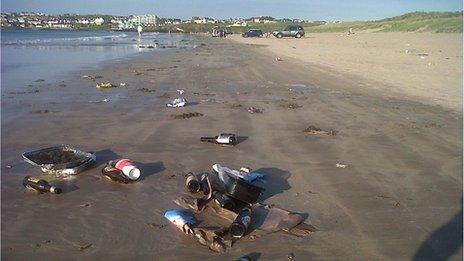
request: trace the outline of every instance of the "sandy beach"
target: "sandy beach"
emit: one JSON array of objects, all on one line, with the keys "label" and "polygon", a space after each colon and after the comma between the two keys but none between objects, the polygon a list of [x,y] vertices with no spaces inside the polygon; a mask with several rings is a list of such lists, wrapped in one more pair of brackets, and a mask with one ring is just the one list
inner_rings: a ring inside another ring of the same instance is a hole
[{"label": "sandy beach", "polygon": [[359,76],[365,80],[357,87],[377,91],[383,95],[394,95],[398,97],[408,97],[416,101],[439,105],[456,110],[462,110],[462,101],[463,71],[462,34],[402,33],[378,33],[361,32],[351,35],[344,33],[309,33],[302,39],[288,38],[282,39],[272,38],[244,38],[238,35],[233,35],[232,40],[249,44],[263,45],[270,51],[279,56],[296,58],[305,63],[309,63],[318,66],[328,73]]},{"label": "sandy beach", "polygon": [[[112,64],[101,70],[84,72],[118,84],[124,82],[127,86],[104,90],[95,89],[95,82],[82,78],[77,72],[61,83],[38,82],[32,87],[40,92],[22,93],[2,93],[2,186],[2,258],[6,260],[24,260],[32,257],[39,260],[234,260],[246,254],[257,253],[261,260],[286,260],[289,253],[294,253],[294,260],[412,260],[462,260],[462,35],[388,34],[357,34],[351,37],[322,33],[299,40],[293,39],[215,39],[197,35],[199,46],[193,50],[177,50]],[[208,171],[215,162],[236,169],[246,165],[265,174],[267,179],[264,202],[306,215],[306,221],[319,229],[308,239],[277,233],[256,239],[242,238],[225,254],[214,253],[181,233],[163,217],[164,211],[178,207],[171,201],[184,191],[184,173]],[[94,168],[67,179],[46,178],[65,189],[62,195],[36,194],[25,191],[21,184],[25,175],[39,175],[40,171],[22,160],[21,153],[28,150],[62,143],[70,144],[83,150],[96,152],[98,162]],[[131,158],[141,167],[143,177],[140,182],[127,185],[114,183],[101,177],[101,169],[107,160],[120,157]],[[220,147],[199,142],[200,136],[233,131],[244,138],[236,147]],[[190,105],[176,109],[166,108],[164,104],[177,96],[176,89],[184,89]],[[339,131],[335,137],[311,136],[302,131],[310,125]],[[205,116],[187,119],[173,119],[172,114],[199,112]],[[263,108],[263,114],[250,114],[245,109],[250,106]],[[346,168],[337,168],[336,163],[345,164]],[[283,57],[281,62],[274,61],[276,56]],[[421,59],[419,53],[429,54]],[[107,98],[110,102],[97,102]]]}]

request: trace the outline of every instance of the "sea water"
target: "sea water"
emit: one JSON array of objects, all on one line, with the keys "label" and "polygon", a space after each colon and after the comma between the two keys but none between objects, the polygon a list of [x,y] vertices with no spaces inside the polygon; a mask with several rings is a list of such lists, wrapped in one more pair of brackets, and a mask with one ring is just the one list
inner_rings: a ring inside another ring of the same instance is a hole
[{"label": "sea water", "polygon": [[[17,29],[1,29],[1,83],[2,93],[7,90],[22,90],[37,81],[57,82],[66,78],[71,72],[96,69],[105,62],[122,60],[139,55],[147,55],[152,52],[171,50],[177,48],[194,48],[194,40],[186,34],[144,33],[140,39],[136,32],[104,31],[51,30]],[[155,48],[139,48],[141,44],[145,46],[151,45]]]}]

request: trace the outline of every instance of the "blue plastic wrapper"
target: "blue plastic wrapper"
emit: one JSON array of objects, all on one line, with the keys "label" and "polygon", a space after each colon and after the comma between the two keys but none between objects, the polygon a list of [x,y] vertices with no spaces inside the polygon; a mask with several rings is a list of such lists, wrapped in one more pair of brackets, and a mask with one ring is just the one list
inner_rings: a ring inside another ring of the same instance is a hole
[{"label": "blue plastic wrapper", "polygon": [[189,233],[188,228],[184,225],[194,226],[197,222],[194,216],[191,214],[185,211],[181,210],[170,210],[165,212],[165,218],[167,219],[179,228],[182,232],[187,233]]},{"label": "blue plastic wrapper", "polygon": [[252,173],[247,173],[241,176],[242,179],[249,183],[251,183],[258,180],[265,181],[263,180],[265,176],[263,174],[256,172],[250,172]]}]

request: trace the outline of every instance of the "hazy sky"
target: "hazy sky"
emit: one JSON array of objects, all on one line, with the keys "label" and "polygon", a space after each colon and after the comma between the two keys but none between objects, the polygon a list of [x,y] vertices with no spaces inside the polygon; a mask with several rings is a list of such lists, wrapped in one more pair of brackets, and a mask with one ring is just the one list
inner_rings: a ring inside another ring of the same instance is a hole
[{"label": "hazy sky", "polygon": [[133,14],[155,14],[161,17],[189,18],[193,16],[207,16],[219,18],[241,17],[245,18],[253,16],[269,15],[278,18],[299,18],[317,20],[371,20],[394,16],[414,11],[459,11],[463,10],[462,0],[337,0],[228,0],[144,0],[1,0],[2,12],[27,11],[36,11],[54,14],[61,13],[126,15]]}]

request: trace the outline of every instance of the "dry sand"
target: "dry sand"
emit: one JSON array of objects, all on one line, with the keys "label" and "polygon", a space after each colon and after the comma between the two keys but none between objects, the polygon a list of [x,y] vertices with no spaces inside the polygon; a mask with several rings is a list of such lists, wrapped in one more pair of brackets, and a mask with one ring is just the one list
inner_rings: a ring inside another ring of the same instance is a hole
[{"label": "dry sand", "polygon": [[[115,83],[126,82],[128,86],[107,90],[96,90],[94,82],[74,76],[62,87],[44,82],[35,84],[40,93],[14,94],[2,93],[2,258],[6,260],[43,259],[70,260],[233,260],[245,254],[256,253],[264,260],[285,260],[288,253],[294,253],[295,260],[378,260],[443,259],[462,260],[462,112],[411,100],[388,97],[358,86],[366,84],[364,78],[327,73],[320,67],[287,57],[281,62],[274,62],[275,55],[258,46],[248,46],[222,39],[199,38],[204,44],[194,51],[178,51],[114,65],[97,72],[91,72]],[[267,175],[265,201],[306,215],[307,221],[320,229],[307,240],[278,233],[254,240],[240,240],[224,255],[213,253],[181,233],[163,218],[164,211],[177,207],[172,201],[183,189],[183,173],[209,170],[215,162],[235,169],[247,165]],[[21,182],[25,175],[39,175],[39,170],[22,161],[20,154],[28,149],[66,143],[88,151],[96,151],[98,160],[96,167],[69,179],[55,181],[66,190],[62,195],[38,195],[24,191]],[[145,176],[139,183],[127,185],[113,183],[101,177],[100,171],[106,160],[122,156],[138,162]],[[199,136],[233,131],[247,138],[235,147],[220,147],[199,142]],[[178,109],[168,109],[163,104],[170,99],[158,97],[168,92],[173,98],[181,87],[192,105]],[[340,131],[335,137],[309,136],[302,131],[310,125]],[[173,119],[170,115],[184,112],[200,112],[205,116],[183,120]],[[248,105],[264,108],[264,114],[252,115],[244,110]],[[297,103],[302,108],[288,109],[280,105]],[[107,103],[89,103],[107,97],[112,100]],[[139,92],[140,88],[156,89],[153,93]],[[347,168],[337,168],[336,163],[346,164]],[[49,113],[30,113],[48,109]]]},{"label": "dry sand", "polygon": [[278,39],[274,37],[268,38],[245,38],[235,35],[231,39],[244,43],[262,45],[279,56],[296,58],[304,62],[324,67],[330,73],[360,76],[365,79],[359,87],[364,87],[370,90],[378,90],[387,95],[406,96],[420,102],[426,102],[430,104],[437,104],[456,110],[462,110],[463,64],[463,41],[462,34],[403,33],[365,33],[361,32],[349,36],[343,33],[325,33],[309,34],[301,39],[290,38]]}]

